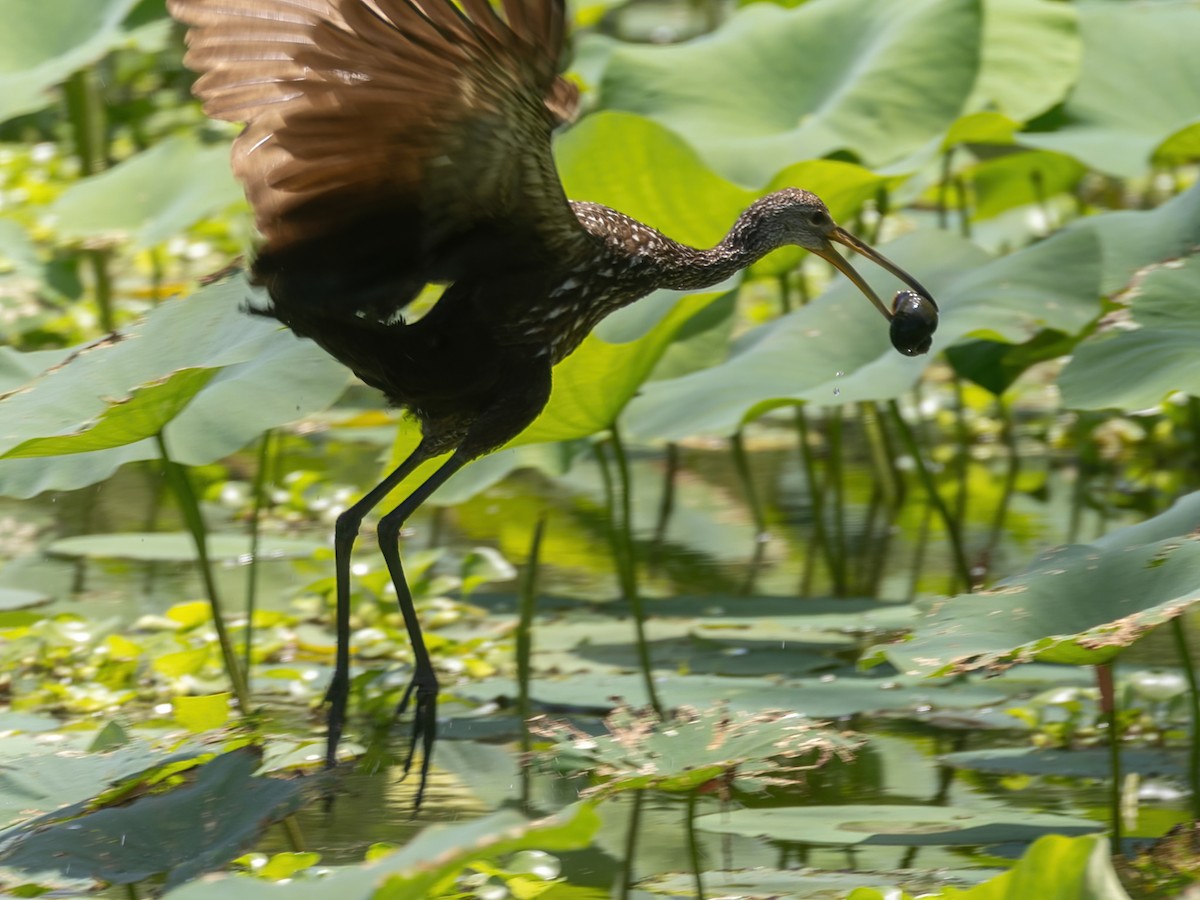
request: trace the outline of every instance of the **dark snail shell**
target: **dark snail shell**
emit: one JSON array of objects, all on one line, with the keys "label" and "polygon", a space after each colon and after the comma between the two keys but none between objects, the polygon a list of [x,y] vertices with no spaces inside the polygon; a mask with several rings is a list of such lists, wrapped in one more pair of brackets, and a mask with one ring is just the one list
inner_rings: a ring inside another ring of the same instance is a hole
[{"label": "dark snail shell", "polygon": [[894,296],[892,305],[893,313],[890,328],[890,336],[893,346],[901,353],[907,356],[918,356],[928,352],[932,344],[932,336],[938,326],[938,308],[931,298],[910,290],[902,290]]}]

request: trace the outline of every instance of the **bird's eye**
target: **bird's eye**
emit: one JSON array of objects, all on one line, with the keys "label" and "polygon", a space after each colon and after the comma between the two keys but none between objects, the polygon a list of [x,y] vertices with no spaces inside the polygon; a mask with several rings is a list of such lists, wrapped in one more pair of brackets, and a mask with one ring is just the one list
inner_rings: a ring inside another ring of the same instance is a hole
[{"label": "bird's eye", "polygon": [[830,223],[830,217],[824,210],[815,210],[810,213],[810,221],[812,225],[822,227]]}]

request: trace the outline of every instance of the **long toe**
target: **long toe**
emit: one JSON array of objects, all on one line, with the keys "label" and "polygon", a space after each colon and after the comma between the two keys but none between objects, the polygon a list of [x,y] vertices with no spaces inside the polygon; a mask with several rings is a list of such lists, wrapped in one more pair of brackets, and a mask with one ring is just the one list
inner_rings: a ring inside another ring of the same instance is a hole
[{"label": "long toe", "polygon": [[323,702],[327,707],[327,733],[326,768],[332,768],[336,765],[337,757],[337,751],[344,728],[348,698],[348,684],[335,677],[328,688]]},{"label": "long toe", "polygon": [[414,817],[419,811],[425,795],[437,734],[437,693],[425,694],[418,688],[416,711],[411,745],[405,769],[407,775],[418,740],[422,746],[422,758],[417,792],[414,802]]}]

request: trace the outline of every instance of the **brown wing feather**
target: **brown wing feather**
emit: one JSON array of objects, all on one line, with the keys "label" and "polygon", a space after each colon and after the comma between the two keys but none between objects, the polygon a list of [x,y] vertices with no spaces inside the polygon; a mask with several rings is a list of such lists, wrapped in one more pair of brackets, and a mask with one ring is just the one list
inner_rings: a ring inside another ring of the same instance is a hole
[{"label": "brown wing feather", "polygon": [[564,33],[562,0],[502,0],[503,18],[484,0],[464,0],[461,9],[451,0],[167,0],[172,15],[190,26],[186,64],[202,74],[194,88],[211,117],[248,123],[233,148],[233,170],[243,184],[267,242],[262,256],[267,270],[311,263],[357,267],[354,276],[365,286],[403,285],[405,291],[427,280],[453,278],[456,266],[469,264],[480,233],[518,230],[543,255],[557,255],[563,242],[577,241],[579,228],[563,194],[550,151],[551,128],[573,114],[578,91],[557,75]]}]

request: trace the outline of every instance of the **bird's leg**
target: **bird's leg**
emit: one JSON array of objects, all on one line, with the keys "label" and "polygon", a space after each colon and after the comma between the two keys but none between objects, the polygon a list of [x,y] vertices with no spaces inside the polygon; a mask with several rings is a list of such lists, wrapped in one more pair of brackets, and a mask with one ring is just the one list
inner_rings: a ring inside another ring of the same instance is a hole
[{"label": "bird's leg", "polygon": [[430,446],[423,440],[398,467],[358,501],[338,516],[335,527],[336,639],[336,654],[334,674],[324,700],[327,707],[327,743],[326,766],[331,769],[336,763],[337,749],[344,726],[349,692],[350,596],[350,560],[353,547],[365,516],[375,507],[418,466],[432,455]]},{"label": "bird's leg", "polygon": [[473,457],[460,448],[397,507],[381,519],[377,532],[380,547],[390,574],[413,649],[414,669],[412,678],[397,708],[396,717],[403,715],[411,698],[416,696],[410,748],[405,762],[404,773],[408,774],[419,742],[423,753],[419,784],[413,808],[418,811],[424,796],[437,730],[436,710],[439,685],[423,639],[421,627],[404,573],[399,550],[399,535],[404,523],[434,491]]}]

